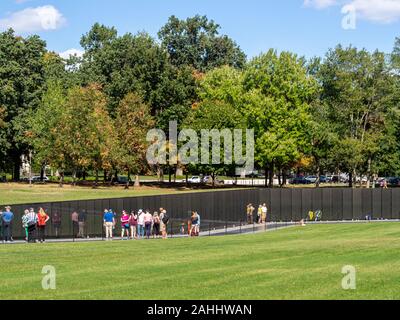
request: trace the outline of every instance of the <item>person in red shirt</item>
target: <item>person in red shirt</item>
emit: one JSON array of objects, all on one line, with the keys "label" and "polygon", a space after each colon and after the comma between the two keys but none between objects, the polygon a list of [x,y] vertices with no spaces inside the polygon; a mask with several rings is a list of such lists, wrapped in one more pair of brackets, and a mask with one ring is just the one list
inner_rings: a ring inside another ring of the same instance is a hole
[{"label": "person in red shirt", "polygon": [[43,243],[44,241],[45,243],[45,233],[46,225],[50,218],[49,217],[45,212],[43,208],[40,208],[38,213],[37,216],[38,237],[39,242]]}]

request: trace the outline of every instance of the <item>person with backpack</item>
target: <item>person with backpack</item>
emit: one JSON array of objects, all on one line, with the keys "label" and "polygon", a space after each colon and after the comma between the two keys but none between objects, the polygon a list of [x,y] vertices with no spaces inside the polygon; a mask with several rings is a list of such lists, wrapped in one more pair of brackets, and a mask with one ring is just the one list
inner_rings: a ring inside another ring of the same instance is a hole
[{"label": "person with backpack", "polygon": [[11,235],[11,224],[14,218],[14,215],[12,211],[11,213],[11,207],[7,206],[6,208],[5,206],[5,212],[2,213],[1,218],[3,233],[3,243],[8,243],[13,241]]},{"label": "person with backpack", "polygon": [[40,243],[44,243],[45,241],[45,231],[47,223],[48,222],[50,218],[46,213],[43,208],[40,208],[37,217],[38,238],[38,239]]},{"label": "person with backpack", "polygon": [[165,241],[166,238],[167,240],[168,234],[167,230],[169,221],[170,220],[166,210],[162,209],[160,216],[161,225],[162,237]]}]

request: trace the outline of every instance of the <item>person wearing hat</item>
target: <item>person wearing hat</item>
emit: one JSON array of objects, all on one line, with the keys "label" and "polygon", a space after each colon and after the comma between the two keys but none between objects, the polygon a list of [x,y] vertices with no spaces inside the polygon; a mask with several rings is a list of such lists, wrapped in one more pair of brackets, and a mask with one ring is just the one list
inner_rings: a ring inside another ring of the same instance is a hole
[{"label": "person wearing hat", "polygon": [[11,231],[11,224],[14,218],[14,215],[12,211],[11,213],[11,207],[7,206],[6,208],[5,206],[5,212],[2,213],[1,218],[3,233],[3,242],[9,243],[7,242],[12,242]]}]

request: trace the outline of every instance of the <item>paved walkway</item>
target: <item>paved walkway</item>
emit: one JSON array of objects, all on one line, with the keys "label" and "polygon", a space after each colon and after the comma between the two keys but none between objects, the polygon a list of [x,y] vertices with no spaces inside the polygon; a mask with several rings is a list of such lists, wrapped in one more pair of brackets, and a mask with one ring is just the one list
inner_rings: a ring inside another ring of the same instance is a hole
[{"label": "paved walkway", "polygon": [[[278,223],[273,223],[249,225],[235,226],[204,231],[204,230],[200,233],[200,237],[235,235],[256,233],[265,232],[270,232],[292,227],[299,226],[299,222],[280,222]],[[387,223],[400,222],[400,220],[383,220],[363,221],[331,221],[317,222],[307,222],[307,225],[345,224],[364,223],[364,224],[371,223]],[[96,237],[91,238],[77,239],[66,238],[62,239],[48,239],[45,243],[75,243],[94,242],[105,241],[105,238]],[[180,238],[188,238],[188,235],[183,235],[177,234],[169,237],[169,239]],[[119,237],[118,237],[114,237],[112,241],[128,241]],[[21,240],[6,244],[22,244],[27,243],[24,241],[19,241]],[[149,240],[158,240],[152,238]],[[143,239],[134,241],[143,241]]]}]

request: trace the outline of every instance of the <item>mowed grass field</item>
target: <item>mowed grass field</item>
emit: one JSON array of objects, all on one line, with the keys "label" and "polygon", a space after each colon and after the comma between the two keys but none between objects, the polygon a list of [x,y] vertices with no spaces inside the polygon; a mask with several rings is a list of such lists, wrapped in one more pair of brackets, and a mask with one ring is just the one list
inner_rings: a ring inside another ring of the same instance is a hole
[{"label": "mowed grass field", "polygon": [[[0,299],[148,299],[152,300],[179,299],[248,299],[400,299],[400,223],[377,223],[372,224],[323,225],[295,227],[273,232],[247,235],[191,239],[179,239],[140,241],[22,245],[0,245],[0,255],[1,274],[0,279]],[[353,265],[357,271],[357,290],[343,291],[341,283],[344,276],[341,272],[344,265]],[[56,267],[56,290],[46,291],[42,289],[42,268],[45,264]]]},{"label": "mowed grass field", "polygon": [[157,195],[164,195],[191,192],[196,192],[211,191],[209,190],[193,190],[187,189],[183,190],[175,188],[165,188],[149,187],[143,186],[139,188],[135,188],[131,187],[129,190],[125,190],[123,186],[113,187],[100,187],[96,189],[89,187],[74,187],[70,185],[65,185],[62,189],[56,184],[39,185],[38,184],[31,187],[27,184],[9,183],[0,184],[0,205],[24,204],[45,202],[79,200],[87,200],[115,198],[133,197]]}]

